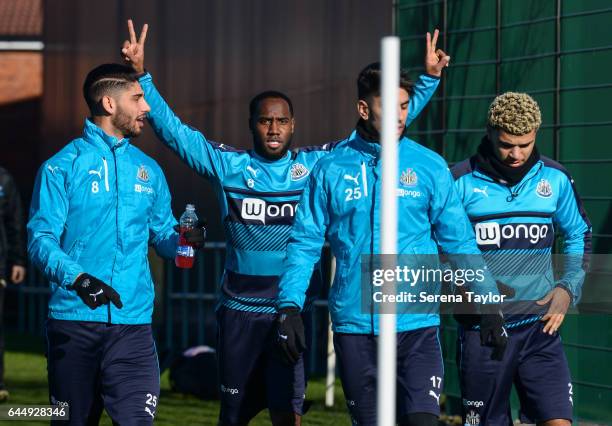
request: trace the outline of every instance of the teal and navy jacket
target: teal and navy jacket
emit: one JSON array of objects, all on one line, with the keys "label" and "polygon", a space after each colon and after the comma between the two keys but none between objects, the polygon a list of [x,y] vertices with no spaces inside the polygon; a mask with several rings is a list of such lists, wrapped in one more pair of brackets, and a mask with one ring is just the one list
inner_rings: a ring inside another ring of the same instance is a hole
[{"label": "teal and navy jacket", "polygon": [[[591,247],[591,234],[592,228],[572,179],[567,170],[560,164],[546,157],[542,156],[517,185],[508,187],[489,176],[477,166],[476,157],[469,158],[455,165],[452,169],[459,195],[474,228],[478,244],[493,275],[500,281],[514,289],[514,296],[503,307],[509,327],[535,321],[549,308],[536,306],[534,302],[542,298],[556,286],[564,287],[570,294],[574,304],[579,301]],[[551,254],[557,232],[562,237],[563,269],[561,277],[555,278],[551,262]]]},{"label": "teal and navy jacket", "polygon": [[[336,260],[336,272],[328,300],[334,332],[378,335],[378,314],[370,294],[371,282],[362,282],[362,262],[369,262],[363,255],[379,254],[381,225],[380,214],[382,169],[380,160],[380,144],[362,139],[358,132],[353,132],[347,140],[317,164],[312,172],[303,194],[289,241],[285,266],[280,282],[280,290],[277,304],[279,308],[303,307],[309,277],[317,260],[326,236]],[[439,245],[445,253],[473,255],[480,255],[471,226],[456,191],[453,179],[446,163],[440,155],[403,136],[398,145],[398,182],[397,186],[398,208],[397,253],[407,255],[426,255],[437,256]],[[440,324],[437,310],[427,313],[397,315],[397,333]],[[477,289],[480,294],[488,291],[497,294],[494,282],[489,276]]]},{"label": "teal and navy jacket", "polygon": [[[274,302],[278,292],[278,281],[283,265],[287,244],[299,201],[308,178],[317,162],[338,146],[339,142],[289,151],[285,157],[275,161],[266,160],[252,150],[239,150],[227,145],[209,140],[200,132],[185,124],[173,112],[161,96],[154,85],[149,73],[139,79],[147,101],[151,108],[148,119],[158,138],[181,158],[192,169],[211,182],[220,206],[226,239],[226,257],[220,304],[234,310],[276,313]],[[437,78],[423,75],[418,80],[409,105],[409,120],[414,119],[430,99],[439,82]],[[311,294],[315,297],[321,284],[321,275],[318,267],[316,274],[309,273],[308,280],[312,277]]]},{"label": "teal and navy jacket", "polygon": [[[165,178],[158,164],[125,138],[120,140],[107,134],[88,119],[82,136],[72,141],[42,165],[35,182],[28,225],[28,252],[32,261],[50,282],[49,317],[55,319],[102,322],[117,324],[151,324],[154,298],[154,288],[148,262],[148,247],[151,243],[160,255],[169,258],[175,257],[177,235],[173,228],[177,223],[171,212],[171,198]],[[111,304],[92,310],[84,304],[75,291],[69,288],[81,272],[91,274],[111,286],[120,294],[123,306],[120,310]]]}]

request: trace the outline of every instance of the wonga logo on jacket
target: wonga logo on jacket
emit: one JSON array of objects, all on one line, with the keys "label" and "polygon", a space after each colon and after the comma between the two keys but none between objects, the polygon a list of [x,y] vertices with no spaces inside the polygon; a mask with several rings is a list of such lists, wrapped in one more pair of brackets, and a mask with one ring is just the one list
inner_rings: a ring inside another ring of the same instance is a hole
[{"label": "wonga logo on jacket", "polygon": [[243,199],[232,199],[233,202],[239,204],[234,207],[239,207],[240,217],[243,221],[256,221],[264,225],[269,223],[282,224],[292,224],[297,206],[297,201],[275,202],[267,202],[264,200],[256,198],[245,198]]},{"label": "wonga logo on jacket", "polygon": [[476,242],[479,246],[494,245],[498,247],[511,245],[507,248],[530,248],[538,244],[548,247],[551,245],[554,238],[552,227],[549,223],[509,223],[502,225],[496,222],[488,222],[484,223],[477,223],[474,229],[476,236]]},{"label": "wonga logo on jacket", "polygon": [[479,246],[496,245],[498,248],[502,246],[502,241],[504,246],[510,245],[514,248],[529,248],[541,242],[546,246],[552,245],[554,235],[550,224],[542,223],[520,224],[507,224],[501,225],[497,222],[487,222],[485,223],[477,223],[475,227],[476,241]]},{"label": "wonga logo on jacket", "polygon": [[242,201],[241,216],[244,219],[256,220],[260,221],[265,224],[266,208],[266,202],[263,200],[251,198],[247,198]]}]

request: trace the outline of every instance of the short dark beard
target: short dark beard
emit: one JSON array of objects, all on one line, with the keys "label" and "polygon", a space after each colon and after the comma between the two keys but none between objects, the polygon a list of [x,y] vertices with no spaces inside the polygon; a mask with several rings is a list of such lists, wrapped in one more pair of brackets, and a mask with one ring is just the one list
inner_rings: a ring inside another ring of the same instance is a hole
[{"label": "short dark beard", "polygon": [[254,137],[254,149],[257,154],[266,159],[273,161],[278,160],[282,158],[286,155],[290,148],[292,142],[290,138],[280,151],[276,152],[271,152],[265,149],[265,142],[261,141],[256,137]]},{"label": "short dark beard", "polygon": [[369,120],[365,120],[360,118],[356,125],[356,130],[360,137],[369,142],[379,143],[380,139],[379,133],[373,125]]},{"label": "short dark beard", "polygon": [[140,134],[134,127],[130,127],[131,121],[130,117],[124,113],[122,109],[118,108],[115,116],[111,118],[111,124],[123,134],[124,138],[133,138],[139,136]]}]

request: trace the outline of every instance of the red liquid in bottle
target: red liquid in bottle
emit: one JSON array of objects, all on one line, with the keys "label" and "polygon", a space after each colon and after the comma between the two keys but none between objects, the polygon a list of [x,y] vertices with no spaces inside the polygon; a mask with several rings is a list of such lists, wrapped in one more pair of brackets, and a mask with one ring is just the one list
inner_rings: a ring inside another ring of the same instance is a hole
[{"label": "red liquid in bottle", "polygon": [[193,267],[194,263],[195,255],[194,250],[185,240],[183,236],[184,232],[191,228],[180,228],[179,242],[175,259],[175,265],[180,268],[189,269]]}]

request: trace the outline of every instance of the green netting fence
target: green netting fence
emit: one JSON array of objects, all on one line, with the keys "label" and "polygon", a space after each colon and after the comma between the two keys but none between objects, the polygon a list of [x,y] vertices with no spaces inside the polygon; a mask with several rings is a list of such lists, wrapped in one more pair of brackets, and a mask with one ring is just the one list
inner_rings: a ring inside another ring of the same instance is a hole
[{"label": "green netting fence", "polygon": [[[537,100],[543,113],[543,124],[536,141],[542,154],[561,162],[573,176],[593,225],[593,248],[595,253],[611,253],[612,247],[612,110],[609,105],[612,96],[612,2],[605,0],[400,0],[394,4],[395,33],[402,38],[402,64],[415,76],[422,72],[424,33],[438,27],[442,32],[438,46],[452,56],[451,66],[446,70],[439,90],[430,105],[411,128],[411,137],[442,154],[450,164],[472,156],[484,133],[487,108],[495,96],[506,91],[528,92]],[[571,369],[574,388],[575,415],[581,420],[612,423],[612,313],[605,305],[586,303],[578,307],[580,314],[567,316],[562,335]],[[456,329],[453,320],[446,319],[443,337],[446,365],[446,387],[448,395],[458,403],[459,392],[455,354]],[[612,274],[607,270],[589,276],[584,288],[584,300],[594,301],[612,285]],[[513,396],[514,413],[519,401]]]}]

